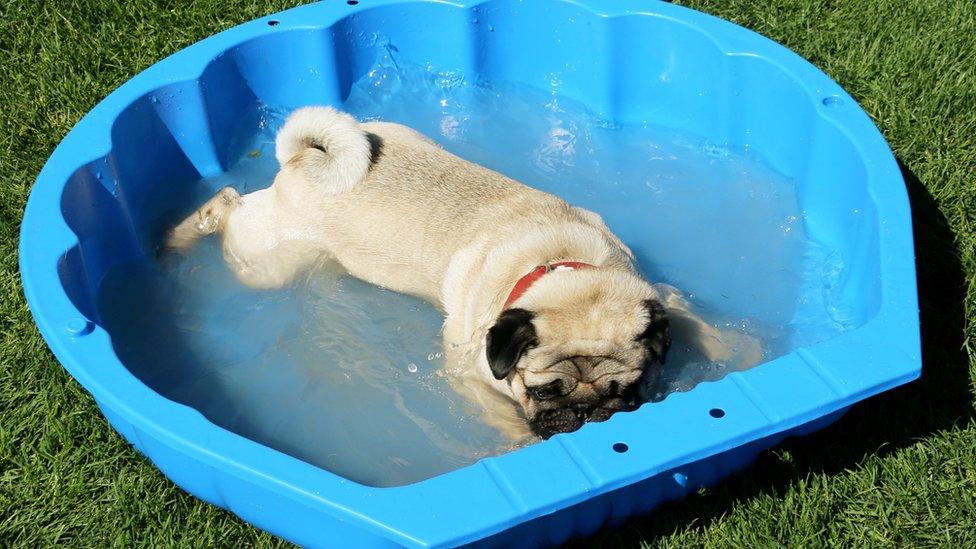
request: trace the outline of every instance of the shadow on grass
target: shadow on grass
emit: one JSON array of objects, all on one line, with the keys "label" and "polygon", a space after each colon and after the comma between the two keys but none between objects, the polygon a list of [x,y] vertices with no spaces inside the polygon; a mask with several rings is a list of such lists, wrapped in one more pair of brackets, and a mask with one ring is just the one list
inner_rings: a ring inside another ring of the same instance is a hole
[{"label": "shadow on grass", "polygon": [[[822,431],[803,438],[789,439],[780,445],[777,452],[764,451],[752,466],[709,490],[660,507],[650,515],[636,518],[619,529],[603,531],[577,545],[638,545],[672,533],[693,522],[703,529],[723,516],[738,502],[763,494],[782,494],[791,483],[810,474],[835,474],[857,466],[871,456],[884,456],[914,443],[917,439],[973,421],[975,417],[967,356],[963,349],[965,278],[952,231],[934,199],[909,167],[898,161],[911,201],[920,307],[923,367],[922,379],[857,404],[842,418]],[[786,461],[776,455],[787,451],[792,458]]]}]

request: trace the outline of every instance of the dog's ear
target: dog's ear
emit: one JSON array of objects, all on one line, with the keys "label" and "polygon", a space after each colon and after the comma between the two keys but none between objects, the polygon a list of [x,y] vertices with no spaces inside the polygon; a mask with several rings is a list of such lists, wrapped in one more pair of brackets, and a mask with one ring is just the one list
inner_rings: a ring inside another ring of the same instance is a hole
[{"label": "dog's ear", "polygon": [[636,337],[636,341],[642,344],[648,352],[648,357],[658,364],[663,364],[668,350],[671,344],[669,320],[663,307],[659,301],[652,299],[648,299],[643,302],[648,314],[648,322],[645,330]]},{"label": "dog's ear", "polygon": [[536,331],[532,321],[534,314],[524,309],[515,308],[504,311],[489,330],[486,339],[486,352],[489,365],[494,377],[499,380],[505,379],[515,367],[518,361],[527,349],[538,344]]}]

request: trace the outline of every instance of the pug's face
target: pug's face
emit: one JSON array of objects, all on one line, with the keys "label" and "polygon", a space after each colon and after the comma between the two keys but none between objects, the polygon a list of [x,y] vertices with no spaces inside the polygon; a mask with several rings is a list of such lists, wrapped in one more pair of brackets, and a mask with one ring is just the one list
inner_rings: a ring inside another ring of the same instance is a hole
[{"label": "pug's face", "polygon": [[488,363],[495,378],[506,381],[535,433],[542,438],[579,429],[586,421],[603,421],[615,412],[632,410],[639,406],[639,386],[656,380],[670,344],[669,324],[664,309],[647,283],[634,277],[623,280],[599,272],[578,271],[548,274],[511,308],[503,311],[487,334],[486,349]]}]

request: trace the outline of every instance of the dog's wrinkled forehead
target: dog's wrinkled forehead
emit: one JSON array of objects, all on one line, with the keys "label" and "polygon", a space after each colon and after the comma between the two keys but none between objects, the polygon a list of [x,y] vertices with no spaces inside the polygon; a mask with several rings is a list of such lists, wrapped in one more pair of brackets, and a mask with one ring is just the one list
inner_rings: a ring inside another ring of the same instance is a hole
[{"label": "dog's wrinkled forehead", "polygon": [[518,305],[535,313],[534,321],[540,334],[571,334],[575,340],[610,340],[618,337],[632,338],[636,330],[646,324],[646,313],[643,305],[646,300],[659,298],[658,292],[647,283],[631,273],[607,272],[596,268],[577,271],[551,273],[532,286]]},{"label": "dog's wrinkled forehead", "polygon": [[555,354],[547,353],[545,349],[534,350],[531,357],[524,359],[525,367],[519,371],[524,385],[528,387],[544,386],[560,379],[564,392],[570,392],[580,384],[587,384],[592,386],[595,391],[602,392],[613,383],[623,386],[627,386],[637,381],[642,375],[643,356],[637,349],[616,350],[615,356],[588,355],[580,355],[565,357]]},{"label": "dog's wrinkled forehead", "polygon": [[[629,345],[635,335],[643,331],[647,323],[647,316],[641,300],[629,300],[625,303],[605,303],[597,300],[589,304],[577,307],[546,307],[535,311],[534,323],[540,340],[540,345],[552,348],[552,352],[573,353],[581,355],[595,355],[605,352],[608,348],[619,345]],[[574,349],[560,348],[570,344]]]},{"label": "dog's wrinkled forehead", "polygon": [[[539,344],[528,351],[518,367],[525,382],[528,386],[544,384],[559,378],[565,381],[595,384],[602,386],[614,381],[626,384],[635,381],[640,376],[646,360],[646,351],[637,338],[646,323],[640,321],[628,327],[621,323],[611,327],[605,326],[596,328],[591,325],[560,321],[547,323],[544,319],[546,315],[541,314],[536,317]],[[573,334],[578,333],[583,336],[577,339]]]},{"label": "dog's wrinkled forehead", "polygon": [[532,305],[532,309],[518,307],[504,311],[489,332],[487,340],[487,351],[489,363],[496,378],[503,379],[516,370],[544,382],[544,374],[569,376],[588,382],[588,378],[626,373],[632,375],[644,367],[648,360],[661,364],[670,342],[666,316],[660,304],[650,296],[656,295],[651,287],[635,277],[623,279],[623,284],[596,273],[579,272],[557,279],[560,273],[549,274],[549,287],[533,293],[518,303]]}]

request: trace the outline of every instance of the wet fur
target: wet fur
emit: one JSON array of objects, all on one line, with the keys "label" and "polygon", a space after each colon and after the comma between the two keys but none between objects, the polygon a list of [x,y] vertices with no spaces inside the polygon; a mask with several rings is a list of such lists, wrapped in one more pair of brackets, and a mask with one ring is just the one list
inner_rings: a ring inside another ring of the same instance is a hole
[{"label": "wet fur", "polygon": [[[242,196],[226,188],[169,233],[167,247],[184,250],[205,234],[220,233],[227,262],[242,283],[259,288],[281,287],[325,257],[338,261],[351,275],[386,288],[418,296],[438,305],[445,314],[444,337],[451,379],[458,392],[486,409],[486,419],[515,439],[529,435],[529,429],[542,436],[578,428],[585,420],[600,420],[639,401],[638,381],[656,378],[670,342],[670,330],[680,329],[713,360],[732,356],[732,337],[701,321],[673,288],[652,285],[638,276],[630,250],[608,229],[599,216],[446,152],[424,136],[402,125],[378,122],[359,123],[350,116],[324,107],[307,107],[293,113],[277,136],[276,152],[281,168],[270,188]],[[502,305],[516,280],[537,266],[558,261],[577,261],[594,265],[595,269],[551,272],[541,278],[505,312]],[[559,380],[560,394],[536,399],[537,387]],[[758,360],[758,344],[748,360]]]}]

